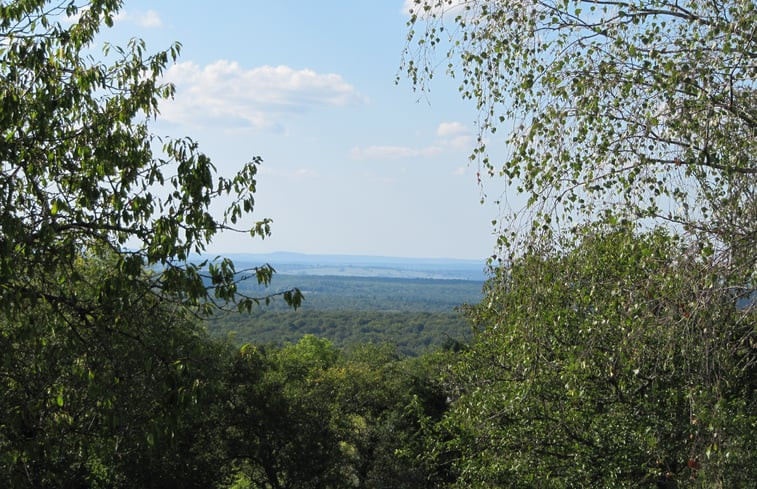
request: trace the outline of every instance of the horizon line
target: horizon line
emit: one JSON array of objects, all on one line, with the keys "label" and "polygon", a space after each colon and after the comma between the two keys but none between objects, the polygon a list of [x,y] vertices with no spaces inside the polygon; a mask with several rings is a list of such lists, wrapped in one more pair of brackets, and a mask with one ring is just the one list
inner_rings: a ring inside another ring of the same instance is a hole
[{"label": "horizon line", "polygon": [[315,253],[279,250],[270,252],[236,251],[206,252],[200,253],[201,256],[215,255],[216,256],[228,256],[235,255],[240,256],[244,255],[251,256],[273,256],[277,255],[286,256],[319,257],[339,257],[368,259],[372,258],[385,259],[410,260],[415,260],[430,261],[428,260],[443,261],[480,262],[485,264],[492,256],[477,258],[464,258],[445,256],[406,256],[382,254],[342,253]]}]

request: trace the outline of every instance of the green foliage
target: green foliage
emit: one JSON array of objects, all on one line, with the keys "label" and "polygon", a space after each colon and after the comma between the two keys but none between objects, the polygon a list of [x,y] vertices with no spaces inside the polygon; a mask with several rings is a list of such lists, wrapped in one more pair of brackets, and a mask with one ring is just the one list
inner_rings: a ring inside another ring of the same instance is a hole
[{"label": "green foliage", "polygon": [[392,343],[404,355],[416,356],[455,342],[464,342],[469,335],[470,328],[460,313],[453,310],[464,303],[475,303],[481,300],[482,282],[459,280],[404,279],[372,277],[320,276],[276,274],[268,288],[244,283],[239,287],[245,294],[256,295],[294,288],[301,288],[306,296],[302,306],[296,310],[279,307],[275,304],[269,307],[261,307],[250,313],[219,313],[206,321],[211,336],[223,338],[230,334],[236,343],[279,344],[286,342],[296,342],[308,333],[330,340],[337,348],[346,349],[364,343]]},{"label": "green foliage", "polygon": [[[94,0],[89,2],[26,0],[0,4],[0,275],[0,485],[6,487],[210,487],[220,479],[223,465],[215,433],[202,411],[220,381],[226,348],[207,340],[196,322],[196,315],[231,303],[243,311],[271,297],[251,298],[238,293],[238,275],[231,260],[187,264],[190,253],[200,253],[220,231],[233,231],[241,217],[253,211],[257,157],[230,178],[218,176],[211,162],[191,139],[164,139],[151,134],[148,123],[157,115],[160,101],[173,96],[173,87],[160,81],[166,67],[177,58],[180,45],[147,56],[144,42],[134,39],[125,47],[106,46],[102,55],[93,55],[103,26],[110,26],[123,3],[117,0]],[[250,270],[259,282],[268,283],[274,270],[267,265]],[[269,232],[269,220],[261,220],[244,232],[261,237]],[[289,304],[297,306],[302,298],[296,289],[280,293]],[[211,215],[210,209],[225,201],[228,205],[221,218]]]},{"label": "green foliage", "polygon": [[595,226],[584,229],[584,238],[579,247],[564,249],[553,248],[526,254],[490,281],[486,300],[467,311],[478,333],[456,369],[454,380],[460,390],[443,432],[452,439],[436,447],[439,454],[455,453],[460,487],[748,487],[757,476],[752,469],[757,463],[750,441],[757,435],[757,398],[755,394],[755,312],[744,312],[737,307],[738,294],[730,287],[723,287],[717,264],[705,261],[660,230],[637,235],[625,227],[611,229]]},{"label": "green foliage", "polygon": [[256,295],[294,288],[301,288],[306,296],[302,306],[296,310],[286,309],[275,304],[269,307],[262,307],[250,313],[225,313],[212,316],[206,324],[212,336],[222,338],[232,334],[233,341],[240,343],[277,344],[296,342],[308,333],[330,340],[337,348],[346,349],[365,343],[395,345],[403,355],[415,356],[458,342],[464,342],[469,335],[470,328],[463,317],[454,309],[465,303],[477,303],[481,297],[482,282],[459,280],[405,279],[374,277],[321,276],[276,274],[268,287],[243,284],[240,290],[249,295]]},{"label": "green foliage", "polygon": [[128,295],[112,296],[102,295],[107,283],[120,273],[112,266],[116,259],[91,256],[73,265],[82,281],[69,291],[83,303],[99,303],[98,309],[83,315],[76,309],[62,309],[30,299],[15,304],[11,315],[4,316],[0,333],[0,413],[0,484],[4,487],[162,487],[169,481],[185,487],[207,487],[218,475],[217,454],[200,442],[206,421],[199,407],[223,349],[209,342],[196,322],[179,308],[167,304],[137,287]]},{"label": "green foliage", "polygon": [[[415,0],[404,67],[416,87],[425,88],[438,64],[433,54],[436,49],[447,49],[448,72],[459,78],[462,97],[472,100],[480,111],[481,137],[472,157],[479,162],[482,173],[500,177],[526,195],[533,212],[526,214],[535,230],[558,229],[611,213],[671,224],[725,250],[724,256],[739,256],[745,274],[753,273],[755,264],[757,208],[755,155],[757,151],[757,94],[755,90],[755,29],[757,13],[753,0],[650,0],[593,2],[580,0],[490,1]],[[503,244],[528,236],[519,226],[503,227]],[[504,156],[497,142],[497,129],[506,128]]]},{"label": "green foliage", "polygon": [[[74,311],[64,312],[19,304],[15,320],[4,323],[0,346],[7,353],[0,364],[0,485],[11,487],[224,487],[228,485],[262,487],[438,487],[427,482],[440,479],[434,466],[418,463],[430,440],[421,425],[438,419],[447,406],[437,370],[446,360],[404,360],[389,346],[356,346],[346,356],[326,340],[310,335],[281,347],[258,347],[247,344],[238,349],[206,339],[199,323],[184,309],[136,287],[130,296],[100,296],[100,307],[83,322]],[[75,291],[81,301],[92,301],[119,271],[112,266],[116,258],[108,254],[79,260],[76,268],[88,285]]]},{"label": "green foliage", "polygon": [[390,345],[365,345],[353,349],[345,359],[328,373],[335,388],[335,399],[340,407],[340,415],[348,421],[342,442],[350,476],[354,487],[377,488],[438,488],[446,481],[446,472],[436,465],[425,463],[423,456],[431,441],[432,432],[424,427],[438,421],[447,408],[446,397],[440,373],[450,359],[448,354],[439,353],[418,359],[401,359]]},{"label": "green foliage", "polygon": [[220,423],[224,428],[222,439],[226,447],[227,457],[235,463],[237,473],[250,480],[254,487],[338,487],[341,452],[328,387],[319,385],[315,380],[336,361],[336,351],[325,341],[308,336],[299,343],[280,350],[265,351],[250,345],[245,345],[231,365],[222,394]]},{"label": "green foliage", "polygon": [[296,342],[305,335],[309,334],[328,339],[341,349],[348,349],[357,345],[368,343],[377,344],[389,343],[397,347],[401,354],[415,356],[444,347],[451,342],[465,342],[470,332],[470,327],[460,313],[406,312],[357,311],[315,311],[302,308],[295,311],[276,311],[260,310],[247,314],[226,314],[215,316],[206,322],[210,336],[218,338],[231,337],[235,343],[272,344],[280,345],[286,342]]},{"label": "green foliage", "polygon": [[[460,487],[750,487],[757,476],[751,468],[757,466],[748,441],[755,438],[755,292],[757,233],[755,38],[757,11],[752,0],[518,1],[415,0],[404,67],[416,87],[424,90],[438,65],[433,51],[446,49],[448,73],[460,79],[460,92],[480,110],[480,138],[472,155],[483,175],[501,179],[528,199],[524,209],[509,212],[498,241],[505,253],[482,304],[468,311],[478,335],[457,368],[458,396],[434,454],[454,458]],[[502,139],[499,147],[497,129],[508,129]]]},{"label": "green foliage", "polygon": [[279,348],[261,348],[246,344],[231,365],[218,409],[224,414],[218,418],[224,428],[222,439],[232,467],[231,484],[236,487],[319,487],[326,488],[435,487],[439,478],[433,468],[417,463],[427,442],[419,421],[432,416],[438,420],[446,407],[444,394],[435,379],[435,369],[403,360],[388,346],[363,346],[345,357],[326,340],[306,335],[298,342]]},{"label": "green foliage", "polygon": [[[102,56],[95,58],[91,54],[103,24],[109,25],[122,4],[116,0],[94,0],[82,8],[74,2],[12,1],[0,7],[0,82],[4,99],[0,117],[0,193],[3,197],[0,209],[0,279],[0,304],[12,304],[28,298],[65,307],[77,299],[59,291],[62,281],[74,285],[80,280],[69,265],[88,248],[97,247],[116,250],[116,266],[125,281],[113,279],[108,294],[117,295],[129,287],[128,277],[136,277],[143,266],[160,271],[150,278],[152,290],[208,310],[212,301],[237,301],[239,308],[249,310],[256,300],[238,296],[233,263],[227,260],[211,264],[185,265],[190,253],[199,253],[218,232],[231,229],[254,206],[255,176],[260,159],[256,157],[231,178],[219,177],[210,160],[191,139],[163,139],[149,132],[148,122],[157,115],[159,102],[172,96],[175,88],[160,81],[166,66],[177,58],[181,45],[147,56],[143,41],[133,40],[124,48],[107,45]],[[221,198],[232,199],[220,220],[210,214],[210,207]],[[270,232],[268,219],[254,224],[248,233],[263,236]],[[269,282],[273,270],[265,265],[255,270],[258,281]],[[297,306],[301,295],[289,290],[285,298]],[[70,23],[63,22],[66,15],[79,17]],[[215,292],[209,295],[205,284],[211,284]]]},{"label": "green foliage", "polygon": [[[295,288],[246,294],[238,282],[247,274],[263,285],[270,284],[274,269],[265,265],[240,272],[229,259],[189,264],[220,231],[232,231],[253,210],[257,156],[231,178],[221,177],[193,140],[157,138],[148,125],[157,114],[160,101],[173,96],[173,86],[160,84],[165,68],[178,57],[179,44],[150,56],[141,40],[132,40],[126,47],[107,46],[101,55],[93,55],[103,26],[111,26],[122,4],[117,0],[94,0],[81,5],[67,1],[24,0],[0,4],[0,82],[3,94],[0,115],[0,412],[0,486],[17,488],[94,487],[150,488],[267,487],[380,487],[385,479],[398,488],[412,480],[427,480],[426,473],[414,465],[420,450],[418,418],[440,414],[436,384],[424,373],[401,370],[399,357],[372,356],[370,365],[345,359],[329,341],[307,335],[295,344],[265,349],[247,345],[238,350],[207,338],[197,318],[227,304],[245,312],[279,294],[288,305],[299,306],[302,296]],[[267,236],[270,221],[263,219],[246,231],[253,236]],[[209,212],[223,202],[228,205],[220,219]],[[355,393],[366,401],[353,403]]]}]

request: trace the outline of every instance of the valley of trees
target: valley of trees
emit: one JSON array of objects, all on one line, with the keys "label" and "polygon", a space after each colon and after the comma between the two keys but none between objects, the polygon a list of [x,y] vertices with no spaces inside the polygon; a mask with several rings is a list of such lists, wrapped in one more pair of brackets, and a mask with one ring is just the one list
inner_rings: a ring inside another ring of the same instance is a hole
[{"label": "valley of trees", "polygon": [[452,348],[470,338],[470,326],[459,313],[403,312],[389,312],[357,310],[331,311],[260,311],[246,315],[228,314],[210,319],[206,323],[209,334],[214,337],[225,338],[237,343],[252,343],[266,345],[277,345],[296,342],[305,335],[311,334],[328,340],[338,349],[349,349],[357,345],[368,344],[390,344],[401,354],[412,357],[441,348]]},{"label": "valley of trees", "polygon": [[[461,307],[469,331],[437,348],[410,350],[376,337],[374,344],[337,343],[295,327],[291,337],[220,339],[209,334],[226,311],[248,314],[250,324],[282,321],[287,311],[257,307],[279,301],[325,324],[340,311],[311,309],[296,286],[257,289],[238,281],[243,273],[263,287],[272,283],[273,269],[263,264],[243,272],[229,260],[190,262],[221,231],[268,235],[269,219],[238,228],[253,210],[258,156],[231,178],[221,177],[194,139],[160,139],[149,126],[174,87],[161,83],[162,72],[179,56],[180,44],[149,56],[141,40],[90,55],[123,4],[118,0],[62,1],[18,0],[0,3],[0,486],[12,488],[575,488],[748,488],[757,480],[757,375],[757,275],[756,54],[757,10],[753,0],[521,1],[415,0],[402,67],[418,90],[427,90],[439,66],[459,81],[461,94],[480,110],[480,144],[471,153],[480,175],[528,198],[526,208],[503,208],[498,252],[480,301]],[[430,314],[402,310],[353,313],[357,323],[394,314]]]},{"label": "valley of trees", "polygon": [[295,311],[283,304],[273,303],[248,313],[229,311],[216,314],[206,321],[207,330],[212,337],[227,338],[234,342],[273,345],[295,343],[305,335],[312,334],[328,340],[336,347],[343,350],[367,343],[378,345],[390,344],[402,355],[415,356],[441,348],[454,348],[456,344],[465,343],[470,337],[470,328],[459,310],[462,305],[478,303],[482,296],[482,283],[477,281],[438,279],[411,279],[376,277],[290,275],[276,274],[267,286],[244,283],[240,284],[240,289],[251,295],[300,287],[306,299]]}]

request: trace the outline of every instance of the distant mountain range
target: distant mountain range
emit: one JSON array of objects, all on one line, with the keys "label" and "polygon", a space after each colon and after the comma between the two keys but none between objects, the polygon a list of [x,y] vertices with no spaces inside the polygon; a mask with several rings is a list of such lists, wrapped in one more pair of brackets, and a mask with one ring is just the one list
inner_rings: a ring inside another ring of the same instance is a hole
[{"label": "distant mountain range", "polygon": [[480,260],[425,258],[412,258],[354,255],[319,255],[285,252],[263,254],[236,253],[223,255],[234,261],[238,269],[267,263],[274,267],[278,273],[290,275],[316,275],[407,278],[450,279],[480,281],[486,280],[486,260]]}]

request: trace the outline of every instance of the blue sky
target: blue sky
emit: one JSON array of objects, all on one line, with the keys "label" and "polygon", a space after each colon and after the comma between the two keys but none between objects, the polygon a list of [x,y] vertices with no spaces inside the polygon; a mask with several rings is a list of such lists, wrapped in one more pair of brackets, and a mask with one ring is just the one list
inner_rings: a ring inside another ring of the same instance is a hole
[{"label": "blue sky", "polygon": [[454,81],[442,76],[435,77],[430,94],[416,94],[405,77],[395,84],[407,32],[404,0],[262,1],[126,0],[122,14],[107,38],[119,43],[133,36],[144,38],[150,51],[168,47],[173,40],[183,43],[181,59],[166,75],[178,87],[175,100],[162,106],[162,114],[154,129],[160,135],[189,136],[198,141],[222,174],[230,175],[255,154],[264,159],[259,176],[254,218],[273,218],[272,237],[262,240],[231,234],[216,239],[209,250],[214,253],[292,251],[298,252],[423,257],[484,258],[492,254],[495,242],[491,221],[499,214],[494,204],[481,204],[475,164],[468,166],[468,155],[474,143],[476,111],[471,104],[460,100]]}]

